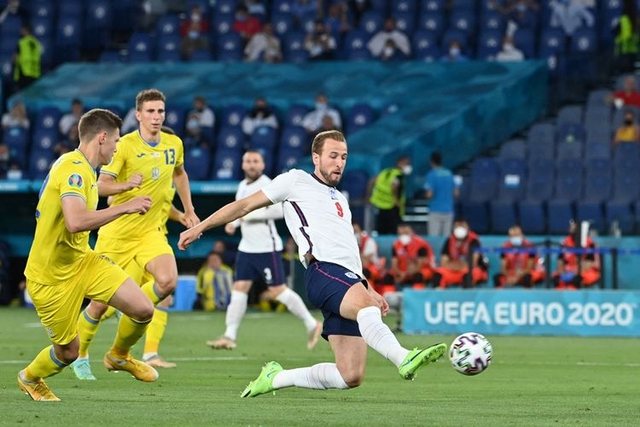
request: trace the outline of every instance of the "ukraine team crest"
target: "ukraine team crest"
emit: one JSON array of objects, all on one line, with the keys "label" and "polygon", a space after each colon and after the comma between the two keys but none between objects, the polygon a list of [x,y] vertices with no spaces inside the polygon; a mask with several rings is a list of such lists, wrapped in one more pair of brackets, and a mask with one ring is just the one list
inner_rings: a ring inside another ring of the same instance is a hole
[{"label": "ukraine team crest", "polygon": [[160,169],[158,167],[154,167],[152,170],[152,178],[156,180],[159,179],[160,175]]},{"label": "ukraine team crest", "polygon": [[81,175],[77,174],[73,173],[75,174],[70,175],[68,179],[68,182],[69,186],[78,188],[82,188],[83,186],[83,179]]}]

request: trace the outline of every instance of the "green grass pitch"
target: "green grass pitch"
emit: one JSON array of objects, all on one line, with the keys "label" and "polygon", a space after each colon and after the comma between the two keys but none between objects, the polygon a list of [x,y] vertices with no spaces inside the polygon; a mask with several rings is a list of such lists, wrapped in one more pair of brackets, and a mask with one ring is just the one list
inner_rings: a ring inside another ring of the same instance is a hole
[{"label": "green grass pitch", "polygon": [[[397,369],[370,349],[365,382],[360,388],[346,391],[320,391],[288,389],[250,399],[242,399],[238,396],[248,382],[256,377],[264,361],[277,360],[287,369],[333,360],[328,344],[323,340],[313,352],[307,352],[302,324],[290,314],[250,312],[243,322],[237,349],[233,351],[214,351],[205,346],[204,341],[221,335],[224,324],[224,313],[172,313],[161,350],[166,359],[179,363],[177,369],[160,371],[160,379],[154,384],[139,383],[124,373],[109,373],[102,367],[102,357],[114,337],[116,322],[112,319],[103,324],[92,349],[95,382],[78,382],[69,368],[47,382],[62,401],[58,403],[35,403],[18,391],[15,376],[48,342],[34,311],[23,309],[0,309],[0,425],[242,425],[249,426],[418,425],[489,426],[530,425],[638,425],[640,421],[640,342],[636,339],[592,339],[549,337],[510,337],[488,336],[494,350],[492,366],[484,373],[475,377],[466,377],[455,372],[446,359],[424,368],[413,382],[404,381],[397,375]],[[407,348],[444,340],[448,345],[454,336],[400,336],[400,340]],[[139,356],[141,351],[139,344],[134,353]]]}]

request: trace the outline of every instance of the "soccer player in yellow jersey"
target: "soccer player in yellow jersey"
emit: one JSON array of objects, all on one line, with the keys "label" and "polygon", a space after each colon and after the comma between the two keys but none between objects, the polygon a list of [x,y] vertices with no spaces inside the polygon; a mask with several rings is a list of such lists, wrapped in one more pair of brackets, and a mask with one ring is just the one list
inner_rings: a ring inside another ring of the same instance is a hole
[{"label": "soccer player in yellow jersey", "polygon": [[42,186],[36,211],[36,230],[26,267],[27,288],[42,322],[53,344],[42,350],[32,362],[18,374],[18,383],[21,390],[37,401],[59,401],[43,379],[56,374],[76,359],[78,353],[77,314],[85,297],[115,307],[124,313],[119,323],[117,337],[111,349],[105,357],[105,365],[111,370],[126,370],[139,380],[150,382],[156,380],[158,375],[155,369],[130,357],[129,350],[144,333],[153,315],[153,305],[132,279],[106,256],[99,255],[88,246],[89,232],[122,217],[139,217],[151,210],[152,202],[148,196],[142,195],[130,199],[125,203],[97,211],[98,193],[95,168],[110,162],[115,152],[122,120],[108,110],[94,109],[83,115],[79,122],[80,143],[78,149],[60,157],[52,167]]},{"label": "soccer player in yellow jersey", "polygon": [[[136,116],[140,124],[138,130],[123,136],[118,150],[111,163],[101,169],[98,185],[101,196],[114,196],[113,207],[123,203],[140,194],[148,195],[156,202],[144,217],[121,218],[100,230],[95,249],[98,253],[106,255],[130,274],[135,275],[139,265],[152,275],[154,279],[142,285],[143,292],[157,305],[175,290],[178,275],[175,257],[163,230],[171,203],[170,194],[174,185],[184,208],[184,224],[189,227],[200,223],[192,204],[188,177],[183,164],[183,146],[179,137],[163,132],[161,128],[165,118],[165,96],[155,88],[139,92],[136,98]],[[81,338],[80,359],[76,364],[85,364],[88,370],[87,349],[108,306],[93,300],[77,320]],[[166,312],[157,311],[154,317],[163,317],[166,325]],[[148,360],[157,365],[160,360],[151,360],[158,358],[157,353]],[[152,323],[147,334],[154,334]],[[154,322],[159,327],[164,327],[161,322]]]}]

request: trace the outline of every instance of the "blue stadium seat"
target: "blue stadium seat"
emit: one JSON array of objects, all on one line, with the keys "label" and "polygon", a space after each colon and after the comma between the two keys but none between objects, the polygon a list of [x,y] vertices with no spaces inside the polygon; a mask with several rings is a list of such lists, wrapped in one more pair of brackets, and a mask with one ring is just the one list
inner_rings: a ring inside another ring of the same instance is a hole
[{"label": "blue stadium seat", "polygon": [[503,34],[497,30],[485,30],[480,33],[478,44],[477,58],[483,60],[495,57],[500,50],[501,51]]},{"label": "blue stadium seat", "polygon": [[91,0],[87,5],[85,12],[85,34],[88,27],[91,27],[95,29],[104,30],[110,30],[112,21],[112,13],[111,2],[107,0]]},{"label": "blue stadium seat", "polygon": [[242,151],[235,149],[219,148],[216,152],[214,164],[212,170],[211,179],[215,180],[236,181],[241,179],[241,173]]},{"label": "blue stadium seat", "polygon": [[55,107],[50,106],[48,107],[43,107],[39,109],[36,115],[36,119],[33,127],[34,131],[43,130],[58,130],[58,123],[61,117],[61,113],[59,109]]},{"label": "blue stadium seat", "polygon": [[145,33],[140,32],[138,33],[134,33],[129,40],[128,44],[129,56],[129,60],[133,59],[133,62],[144,62],[143,60],[145,57],[147,61],[151,60],[154,56],[153,41],[151,34]]},{"label": "blue stadium seat", "polygon": [[416,0],[395,0],[391,2],[392,13],[399,12],[406,12],[415,13],[417,8],[417,4]]},{"label": "blue stadium seat", "polygon": [[55,52],[55,59],[60,62],[75,61],[79,60],[79,50],[81,43],[81,31],[80,18],[73,16],[63,16],[58,19],[58,22],[56,31]]},{"label": "blue stadium seat", "polygon": [[547,225],[544,207],[546,202],[552,197],[555,178],[555,167],[552,159],[540,158],[530,160],[528,166],[529,173],[526,185],[526,191],[525,200],[519,203],[519,218],[522,226],[525,233],[542,233],[546,231]]},{"label": "blue stadium seat", "polygon": [[571,37],[570,53],[574,55],[586,56],[590,56],[594,54],[597,48],[597,38],[595,30],[588,28],[578,28]]},{"label": "blue stadium seat", "polygon": [[577,204],[577,219],[580,221],[590,221],[592,228],[600,232],[605,232],[605,223],[604,218],[603,203],[608,200],[611,194],[612,184],[612,179],[610,167],[607,169],[604,168],[604,162],[598,162],[594,168],[588,168],[586,175],[584,196]]},{"label": "blue stadium seat", "polygon": [[239,128],[241,125],[243,120],[247,113],[247,110],[244,106],[235,104],[237,105],[230,105],[226,106],[223,113],[223,117],[221,126],[224,128],[229,127]]},{"label": "blue stadium seat", "polygon": [[586,155],[586,160],[597,159],[605,159],[607,160],[611,158],[611,149],[610,144],[607,140],[602,142],[598,143],[587,144]]},{"label": "blue stadium seat", "polygon": [[614,166],[614,170],[619,171],[626,174],[637,169],[638,162],[640,161],[640,146],[636,143],[620,143],[613,149]]},{"label": "blue stadium seat", "polygon": [[566,50],[566,37],[563,31],[559,29],[547,28],[542,31],[539,41],[539,51],[538,58],[547,58],[552,55],[563,54]]},{"label": "blue stadium seat", "polygon": [[185,127],[185,111],[182,107],[178,106],[167,106],[165,114],[165,125],[171,127],[178,135],[182,135],[184,131]]},{"label": "blue stadium seat", "polygon": [[119,51],[111,51],[107,50],[102,52],[98,61],[102,63],[118,63],[122,62],[123,59]]},{"label": "blue stadium seat", "polygon": [[356,29],[352,30],[346,35],[344,43],[344,49],[345,55],[347,59],[358,59],[367,58],[370,53],[367,47],[367,44],[370,37],[367,33],[362,30]]},{"label": "blue stadium seat", "polygon": [[640,173],[637,169],[622,172],[616,169],[613,184],[613,196],[605,205],[605,214],[607,224],[612,224],[615,220],[623,233],[629,233],[633,231],[634,227],[634,218],[631,205],[640,199],[640,192],[637,184],[640,179]]},{"label": "blue stadium seat", "polygon": [[301,126],[304,118],[306,114],[310,112],[310,108],[304,105],[293,105],[288,108],[286,113],[285,126]]},{"label": "blue stadium seat", "polygon": [[490,229],[490,221],[488,209],[488,203],[494,198],[497,191],[499,180],[499,170],[497,162],[491,158],[478,158],[473,162],[470,183],[470,189],[468,199],[462,202],[462,209],[464,217],[468,220],[470,227],[475,231],[479,233],[487,233]]},{"label": "blue stadium seat", "polygon": [[31,179],[37,180],[44,179],[47,175],[49,171],[51,164],[54,160],[54,156],[52,151],[38,151],[31,154],[29,161],[28,174]]},{"label": "blue stadium seat", "polygon": [[521,139],[515,139],[506,142],[500,149],[499,157],[507,159],[507,158],[511,158],[524,159],[526,156],[526,148],[525,141]]},{"label": "blue stadium seat", "polygon": [[231,32],[221,35],[218,39],[217,45],[218,53],[218,60],[226,62],[238,62],[242,60],[243,54],[243,42],[241,36],[236,33]]},{"label": "blue stadium seat", "polygon": [[305,144],[307,143],[307,134],[305,129],[301,127],[297,126],[287,126],[283,131],[280,140],[280,149],[283,150],[296,150],[301,152],[304,151]]},{"label": "blue stadium seat", "polygon": [[375,10],[377,10],[382,12],[386,14],[388,12],[390,0],[372,0],[370,1],[371,7]]},{"label": "blue stadium seat", "polygon": [[384,20],[384,15],[379,11],[373,10],[369,10],[362,14],[358,27],[369,35],[373,35],[382,29]]},{"label": "blue stadium seat", "polygon": [[275,35],[282,36],[288,33],[294,29],[294,23],[293,16],[289,13],[274,13],[272,16],[271,21]]},{"label": "blue stadium seat", "polygon": [[[234,16],[233,12],[228,14],[217,14],[213,17],[212,22],[212,32],[220,36],[231,33],[234,21]],[[277,29],[274,24],[274,30],[278,34],[280,34]]]},{"label": "blue stadium seat", "polygon": [[279,151],[278,156],[278,160],[276,169],[275,173],[281,173],[295,167],[300,160],[304,156],[302,148],[282,147]]},{"label": "blue stadium seat", "polygon": [[445,21],[443,13],[434,13],[429,11],[427,12],[423,12],[419,17],[417,28],[420,30],[423,30],[431,32],[437,37],[443,33],[445,26]]},{"label": "blue stadium seat", "polygon": [[448,29],[443,33],[441,44],[443,51],[448,51],[449,46],[451,42],[455,40],[455,41],[459,42],[462,48],[462,52],[468,56],[469,52],[468,34],[459,30],[455,29]]},{"label": "blue stadium seat", "polygon": [[367,104],[358,104],[353,106],[346,118],[346,131],[348,135],[350,135],[355,132],[370,125],[375,119],[375,113],[372,107]]},{"label": "blue stadium seat", "polygon": [[241,152],[244,148],[245,140],[245,136],[241,129],[236,127],[226,127],[221,130],[218,136],[218,145],[219,149],[226,150],[235,150]]},{"label": "blue stadium seat", "polygon": [[449,22],[449,28],[457,30],[463,32],[467,35],[471,35],[475,33],[476,24],[474,11],[462,10],[453,10],[450,17]]},{"label": "blue stadium seat", "polygon": [[47,18],[35,18],[31,20],[31,25],[34,36],[39,40],[43,38],[50,38],[54,35],[53,31],[54,27],[51,19]]},{"label": "blue stadium seat", "polygon": [[299,31],[292,31],[284,35],[283,40],[283,52],[285,61],[290,62],[305,62],[308,58],[308,51],[304,48],[305,34]]},{"label": "blue stadium seat", "polygon": [[156,25],[156,33],[160,36],[164,36],[178,34],[179,36],[179,28],[180,24],[178,16],[173,14],[165,14],[159,19]]},{"label": "blue stadium seat", "polygon": [[548,123],[539,123],[532,126],[528,134],[527,138],[529,146],[543,142],[549,142],[553,143],[555,141],[555,137],[556,129],[555,125]]},{"label": "blue stadium seat", "polygon": [[557,154],[556,158],[559,160],[570,159],[580,160],[583,155],[583,144],[578,142],[563,142],[557,145]]},{"label": "blue stadium seat", "polygon": [[450,4],[451,10],[454,11],[461,10],[473,13],[474,12],[476,7],[476,3],[475,0],[452,0]]},{"label": "blue stadium seat", "polygon": [[215,15],[223,14],[225,15],[234,13],[237,5],[237,0],[217,0],[215,3]]},{"label": "blue stadium seat", "polygon": [[501,171],[497,198],[491,201],[491,215],[492,231],[495,233],[506,233],[511,225],[518,223],[515,203],[519,201],[523,198],[525,185],[526,167],[524,160],[511,158],[512,159],[503,159],[499,162]]},{"label": "blue stadium seat", "polygon": [[55,14],[55,8],[53,0],[37,0],[29,2],[28,8],[29,6],[30,15],[32,18],[43,19],[50,20],[48,21],[53,22]]},{"label": "blue stadium seat", "polygon": [[20,127],[4,128],[3,135],[3,141],[8,147],[10,154],[11,161],[19,164],[21,168],[26,168],[27,154],[29,145],[28,140],[28,133],[26,129]]},{"label": "blue stadium seat", "polygon": [[210,51],[208,50],[195,50],[189,59],[190,62],[205,62],[212,61],[212,55]]},{"label": "blue stadium seat", "polygon": [[256,150],[263,149],[269,152],[274,152],[277,144],[277,131],[273,127],[267,126],[263,126],[256,128],[250,138],[250,148]]},{"label": "blue stadium seat", "polygon": [[59,0],[57,3],[57,12],[59,17],[66,17],[73,16],[78,18],[82,18],[83,5],[81,0]]},{"label": "blue stadium seat", "polygon": [[54,147],[58,141],[58,133],[57,129],[42,129],[34,132],[31,143],[31,150],[42,151],[52,151]]},{"label": "blue stadium seat", "polygon": [[535,33],[532,29],[526,28],[519,28],[514,34],[514,44],[524,55],[528,59],[536,57],[535,52],[536,42],[535,37]]},{"label": "blue stadium seat", "polygon": [[423,13],[427,12],[431,13],[438,12],[443,13],[445,10],[447,1],[443,0],[422,0],[420,5],[420,9]]},{"label": "blue stadium seat", "polygon": [[578,123],[561,123],[556,128],[557,132],[556,137],[558,143],[562,143],[565,142],[569,143],[576,142],[584,142],[586,139],[586,133],[583,125]]},{"label": "blue stadium seat", "polygon": [[180,49],[181,39],[179,35],[175,34],[171,35],[163,35],[158,38],[157,47],[158,54],[159,58],[164,53],[175,53],[180,54]]},{"label": "blue stadium seat", "polygon": [[175,51],[166,50],[162,50],[158,52],[156,60],[159,62],[166,63],[170,63],[181,62],[182,58],[180,52],[173,50]]},{"label": "blue stadium seat", "polygon": [[211,156],[208,147],[195,147],[186,151],[185,156],[185,168],[191,181],[196,181],[207,180],[209,176],[209,166],[211,162]]},{"label": "blue stadium seat", "polygon": [[22,24],[22,20],[19,16],[11,14],[7,14],[4,20],[0,26],[0,36],[3,38],[10,36],[17,36],[19,37]]},{"label": "blue stadium seat", "polygon": [[425,61],[435,61],[439,59],[441,55],[441,51],[437,42],[437,38],[436,34],[425,30],[417,30],[413,37],[412,51],[415,59]]},{"label": "blue stadium seat", "polygon": [[307,33],[314,31],[315,26],[315,22],[317,18],[316,12],[310,12],[312,13],[307,13],[302,16],[301,16],[299,24],[300,29],[304,32]]},{"label": "blue stadium seat", "polygon": [[112,2],[113,11],[112,9],[113,16],[117,16],[117,19],[113,20],[113,30],[126,33],[131,32],[135,29],[138,18],[142,12],[140,8],[141,3],[137,0],[118,0]]},{"label": "blue stadium seat", "polygon": [[349,202],[351,203],[364,200],[366,196],[369,177],[367,172],[359,169],[349,170],[345,172],[340,184],[340,190],[347,193]]},{"label": "blue stadium seat", "polygon": [[566,232],[567,226],[570,220],[575,218],[574,204],[581,197],[583,190],[583,177],[582,162],[578,160],[568,159],[564,159],[559,162],[557,171],[555,187],[555,195],[553,199],[548,202],[549,232],[559,234]]},{"label": "blue stadium seat", "polygon": [[[208,0],[188,0],[186,7],[186,10],[190,12],[193,7],[199,7],[205,16],[210,14],[210,6],[211,2]],[[230,13],[226,11],[228,10],[234,13],[236,1],[221,0],[217,0],[215,3],[216,8],[224,13]]]},{"label": "blue stadium seat", "polygon": [[605,107],[611,109],[608,103],[608,99],[611,94],[611,91],[604,89],[597,89],[589,92],[587,103],[587,109],[594,106],[599,107]]},{"label": "blue stadium seat", "polygon": [[291,10],[291,4],[293,0],[274,0],[272,7],[272,13],[274,14],[278,13],[279,14],[290,14]]},{"label": "blue stadium seat", "polygon": [[404,33],[409,37],[415,32],[416,26],[416,18],[415,11],[405,12],[395,11],[392,16],[396,21],[396,28],[400,31]]},{"label": "blue stadium seat", "polygon": [[481,16],[480,21],[480,26],[481,30],[495,30],[500,31],[504,33],[505,26],[506,24],[504,15],[494,10],[486,12]]}]

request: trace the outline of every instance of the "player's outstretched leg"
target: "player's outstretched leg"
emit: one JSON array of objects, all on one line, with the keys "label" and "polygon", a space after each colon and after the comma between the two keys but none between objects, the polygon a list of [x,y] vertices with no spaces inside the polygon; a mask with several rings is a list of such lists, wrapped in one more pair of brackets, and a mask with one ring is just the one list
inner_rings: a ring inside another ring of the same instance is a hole
[{"label": "player's outstretched leg", "polygon": [[315,319],[308,309],[299,295],[284,284],[270,288],[270,292],[276,295],[275,299],[286,306],[289,311],[297,317],[302,320],[307,331],[308,337],[307,348],[310,350],[315,347],[322,331],[322,323]]},{"label": "player's outstretched leg", "polygon": [[104,366],[111,371],[127,371],[135,378],[141,381],[150,382],[157,380],[158,374],[154,368],[141,361],[134,359],[130,354],[131,347],[139,340],[146,330],[153,315],[154,308],[150,301],[132,279],[127,279],[110,300],[110,304],[124,313],[119,322],[118,329],[114,343],[110,350],[104,355]]},{"label": "player's outstretched leg", "polygon": [[[238,286],[238,282],[236,282],[232,291],[229,305],[227,309],[225,321],[226,327],[224,335],[220,338],[216,340],[207,341],[207,345],[215,349],[224,349],[231,350],[235,349],[238,330],[247,308],[248,292],[252,282],[243,283],[240,285],[244,290],[237,290]],[[244,288],[248,289],[245,292]]]}]

